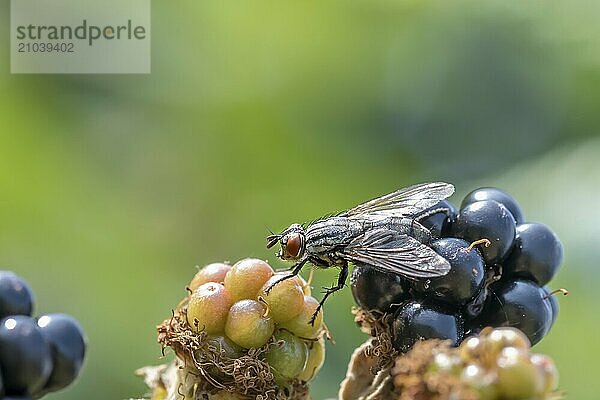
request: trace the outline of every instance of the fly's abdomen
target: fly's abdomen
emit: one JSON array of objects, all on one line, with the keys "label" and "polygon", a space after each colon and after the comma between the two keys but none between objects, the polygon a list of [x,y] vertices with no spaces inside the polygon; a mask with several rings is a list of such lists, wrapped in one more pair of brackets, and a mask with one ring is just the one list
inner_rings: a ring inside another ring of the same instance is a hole
[{"label": "fly's abdomen", "polygon": [[426,244],[430,242],[432,238],[430,231],[428,230],[422,225],[413,219],[409,218],[390,218],[386,223],[386,227],[389,229],[394,230],[402,234],[408,235],[416,239],[420,242]]}]

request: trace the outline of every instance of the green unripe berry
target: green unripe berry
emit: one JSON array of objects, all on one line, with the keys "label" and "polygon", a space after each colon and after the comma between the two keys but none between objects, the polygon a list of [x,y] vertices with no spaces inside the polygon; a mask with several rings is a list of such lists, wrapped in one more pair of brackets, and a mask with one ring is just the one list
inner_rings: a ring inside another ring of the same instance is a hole
[{"label": "green unripe berry", "polygon": [[500,327],[502,328],[497,328],[490,332],[486,339],[486,346],[488,350],[498,355],[505,347],[513,347],[524,351],[528,351],[530,347],[530,342],[526,335],[518,329],[509,327]]},{"label": "green unripe berry", "polygon": [[[267,281],[261,290],[260,295],[269,306],[270,314],[276,323],[287,321],[298,315],[302,311],[304,304],[304,296],[302,288],[298,283],[298,279],[287,279],[278,283],[271,287],[274,283],[286,276],[283,274],[275,274]],[[270,286],[271,289],[267,295],[266,291]]]},{"label": "green unripe berry", "polygon": [[312,380],[318,373],[322,367],[324,363],[325,357],[325,342],[323,338],[321,338],[317,341],[312,342],[308,345],[309,349],[308,356],[304,369],[297,378],[305,382]]},{"label": "green unripe berry", "polygon": [[225,277],[224,284],[231,294],[234,301],[246,299],[255,299],[263,285],[273,276],[274,272],[272,268],[264,261],[256,259],[244,259],[233,265]]},{"label": "green unripe berry", "polygon": [[446,372],[452,374],[458,374],[458,372],[462,371],[462,363],[460,357],[454,354],[450,354],[445,352],[440,352],[435,355],[433,360],[428,369],[429,372]]},{"label": "green unripe berry", "polygon": [[503,349],[507,347],[513,347],[527,352],[530,347],[530,343],[526,335],[517,329],[508,327],[489,329],[477,336],[470,337],[464,340],[459,347],[459,353],[462,360],[466,363],[476,362],[482,364],[487,367],[492,367],[496,365],[497,358]]},{"label": "green unripe berry", "polygon": [[319,304],[317,300],[310,296],[304,296],[304,302],[302,310],[298,315],[291,319],[280,324],[280,327],[288,330],[300,338],[313,339],[317,337],[321,331],[323,322],[323,315],[322,310],[319,311],[313,325],[309,323]]},{"label": "green unripe berry", "polygon": [[467,364],[463,369],[461,375],[461,380],[469,385],[474,390],[479,394],[479,400],[493,400],[497,399],[497,395],[496,386],[494,385],[496,377],[495,373],[487,371],[483,366],[476,364]]},{"label": "green unripe berry", "polygon": [[545,355],[541,354],[532,354],[530,358],[532,364],[536,366],[543,373],[544,379],[544,388],[543,390],[544,394],[550,393],[557,390],[558,386],[559,374],[555,364],[551,358]]},{"label": "green unripe berry", "polygon": [[267,310],[265,305],[255,300],[242,300],[237,302],[230,308],[225,327],[225,333],[231,340],[241,347],[246,348],[260,347],[267,343],[267,342],[272,335],[275,327],[273,319],[267,314]]},{"label": "green unripe berry", "polygon": [[277,383],[281,386],[286,386],[290,380],[298,377],[305,367],[308,355],[308,350],[306,344],[301,339],[286,331],[280,330],[274,336],[275,342],[269,346],[268,350],[264,356],[266,361],[271,367]]},{"label": "green unripe berry", "polygon": [[231,359],[235,359],[240,357],[243,353],[243,349],[228,338],[224,336],[215,336],[207,339],[207,345],[219,352],[221,356]]},{"label": "green unripe berry", "polygon": [[[233,359],[237,359],[243,355],[243,349],[228,338],[224,336],[215,336],[207,338],[206,345],[195,351],[195,356],[197,360],[206,359],[208,352],[217,353],[221,356],[218,359],[221,365],[228,362]],[[217,365],[208,362],[205,366],[205,371],[215,379],[223,379],[228,377]],[[212,361],[212,357],[208,358]]]},{"label": "green unripe berry", "polygon": [[230,308],[233,303],[230,294],[224,286],[218,283],[210,282],[202,285],[193,292],[190,298],[187,308],[187,320],[190,327],[197,332],[203,330],[210,334],[217,334],[223,332],[228,313]]},{"label": "green unripe berry", "polygon": [[[480,336],[472,336],[465,339],[460,345],[458,349],[458,352],[462,361],[466,363],[477,362],[485,351],[485,343],[486,337]],[[495,357],[493,357],[495,362]]]},{"label": "green unripe berry", "polygon": [[512,347],[507,347],[502,350],[497,361],[497,385],[498,391],[502,399],[510,400],[515,399],[530,399],[543,392],[544,384],[543,373],[531,362],[526,351]]},{"label": "green unripe berry", "polygon": [[312,290],[310,286],[306,280],[300,275],[297,275],[295,279],[296,279],[301,288],[302,288],[304,295],[310,296],[312,294]]}]

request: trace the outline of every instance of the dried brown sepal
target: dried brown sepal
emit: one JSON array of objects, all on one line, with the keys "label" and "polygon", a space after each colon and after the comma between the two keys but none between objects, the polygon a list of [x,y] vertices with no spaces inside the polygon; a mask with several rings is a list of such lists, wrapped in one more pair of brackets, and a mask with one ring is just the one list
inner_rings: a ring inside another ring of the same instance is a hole
[{"label": "dried brown sepal", "polygon": [[[174,311],[172,317],[166,320],[157,327],[158,339],[164,350],[169,347],[174,351],[179,370],[178,390],[181,395],[180,399],[210,399],[211,394],[219,390],[225,390],[237,394],[244,399],[269,400],[304,400],[308,398],[308,389],[306,384],[302,382],[293,382],[289,387],[281,388],[276,384],[269,365],[259,357],[268,349],[269,343],[260,348],[250,349],[240,357],[234,359],[224,356],[221,350],[208,341],[208,335],[203,331],[196,332],[188,324],[186,315],[185,302],[181,307]],[[172,392],[167,388],[168,393]]]},{"label": "dried brown sepal", "polygon": [[356,308],[352,310],[355,317],[355,321],[362,331],[371,336],[371,340],[369,340],[367,345],[364,349],[365,356],[375,361],[371,371],[373,375],[392,366],[395,359],[399,353],[393,346],[392,342],[390,325],[392,316],[388,314],[383,314],[379,315],[368,312],[360,308]]},{"label": "dried brown sepal", "polygon": [[[340,386],[339,397],[340,400],[362,400],[368,398],[373,392],[378,390],[377,384],[374,384],[375,378],[374,370],[378,360],[372,357],[366,356],[366,350],[372,346],[372,337],[354,351],[351,357],[346,376]],[[389,375],[389,370],[380,371],[380,374]]]}]

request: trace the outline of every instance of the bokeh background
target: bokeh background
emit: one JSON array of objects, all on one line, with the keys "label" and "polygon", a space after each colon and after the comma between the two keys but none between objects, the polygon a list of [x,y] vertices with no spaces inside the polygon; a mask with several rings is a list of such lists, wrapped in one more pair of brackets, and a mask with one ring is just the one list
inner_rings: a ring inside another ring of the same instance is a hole
[{"label": "bokeh background", "polygon": [[[10,76],[8,28],[0,30],[0,265],[24,276],[37,292],[37,313],[65,311],[79,318],[89,335],[89,358],[78,384],[47,399],[122,399],[144,395],[144,385],[132,372],[140,366],[162,362],[154,326],[169,315],[198,265],[253,256],[284,266],[263,246],[267,227],[278,230],[295,221],[303,222],[415,182],[444,179],[457,185],[456,203],[475,186],[492,185],[506,189],[521,201],[528,220],[546,222],[561,236],[566,250],[563,268],[551,287],[567,287],[572,294],[560,299],[561,315],[552,332],[536,349],[553,355],[561,371],[561,386],[571,399],[597,398],[600,349],[598,300],[598,263],[600,176],[600,38],[597,27],[600,3],[590,0],[529,2],[505,1],[459,1],[453,2],[376,0],[316,2],[153,2],[152,75]],[[337,343],[328,347],[327,364],[314,385],[315,400],[335,395],[351,350],[365,338],[352,324],[350,290],[342,291],[326,305],[326,317]],[[9,1],[0,2],[0,26],[9,26]],[[334,271],[321,271],[314,285],[321,286],[334,281]]]}]

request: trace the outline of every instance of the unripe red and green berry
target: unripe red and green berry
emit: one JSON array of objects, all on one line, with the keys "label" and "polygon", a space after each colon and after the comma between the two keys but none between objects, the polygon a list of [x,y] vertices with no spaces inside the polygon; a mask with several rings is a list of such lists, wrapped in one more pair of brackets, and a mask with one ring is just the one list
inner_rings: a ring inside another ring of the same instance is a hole
[{"label": "unripe red and green berry", "polygon": [[195,290],[190,297],[187,307],[187,320],[190,327],[197,332],[203,330],[210,334],[217,334],[224,331],[226,321],[229,310],[233,304],[231,296],[226,288],[218,283],[210,282],[202,285]]},{"label": "unripe red and green berry", "polygon": [[238,345],[244,348],[252,348],[261,347],[266,344],[273,334],[275,327],[274,321],[268,313],[267,307],[262,303],[255,300],[249,300],[247,299],[238,301],[230,308],[225,325],[225,332],[228,338],[229,338]]},{"label": "unripe red and green berry", "polygon": [[320,309],[311,325],[311,321],[315,312],[319,306],[319,302],[314,298],[310,296],[304,296],[303,308],[299,314],[293,318],[278,325],[281,327],[286,329],[299,337],[306,339],[313,339],[318,337],[322,330],[323,320],[323,313]]},{"label": "unripe red and green berry", "polygon": [[270,265],[264,261],[250,258],[239,261],[232,266],[230,271],[225,276],[224,284],[230,293],[234,301],[249,299],[256,299],[259,292],[266,282],[273,276],[274,272]]},{"label": "unripe red and green berry", "polygon": [[224,263],[213,263],[205,266],[198,271],[193,278],[190,283],[189,288],[192,293],[200,286],[206,283],[211,282],[220,283],[224,283],[225,277],[227,273],[231,270],[231,265]]},{"label": "unripe red and green berry", "polygon": [[275,283],[286,276],[283,274],[275,274],[267,281],[259,293],[259,297],[268,305],[270,314],[275,322],[279,323],[287,321],[300,314],[304,306],[304,294],[303,289],[299,284],[299,280],[291,278]]}]

